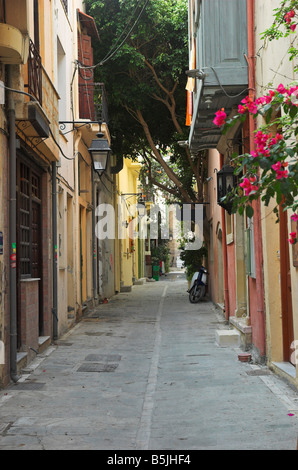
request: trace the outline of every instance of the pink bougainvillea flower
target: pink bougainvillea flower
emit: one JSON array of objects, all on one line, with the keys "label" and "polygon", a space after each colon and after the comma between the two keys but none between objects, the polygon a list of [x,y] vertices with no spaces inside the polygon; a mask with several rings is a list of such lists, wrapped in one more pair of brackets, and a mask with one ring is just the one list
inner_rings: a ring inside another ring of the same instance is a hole
[{"label": "pink bougainvillea flower", "polygon": [[271,133],[267,134],[263,133],[262,131],[258,131],[255,138],[256,150],[256,156],[258,156],[262,155],[269,158],[270,154],[269,149],[266,147],[269,147],[274,144],[270,144],[272,135]]},{"label": "pink bougainvillea flower", "polygon": [[240,104],[238,107],[238,110],[239,114],[244,114],[246,112],[247,108],[247,107]]},{"label": "pink bougainvillea flower", "polygon": [[294,222],[298,221],[298,214],[294,213],[296,214],[294,214],[291,216],[291,220],[296,221]]},{"label": "pink bougainvillea flower", "polygon": [[275,172],[276,170],[276,178],[278,179],[285,178],[288,176],[288,172],[287,170],[283,170],[281,169],[287,166],[287,163],[281,163],[279,160],[276,164],[272,165],[272,168]]},{"label": "pink bougainvillea flower", "polygon": [[290,238],[288,240],[290,244],[292,244],[296,243],[296,239],[297,235],[296,232],[292,232],[288,235],[290,235]]},{"label": "pink bougainvillea flower", "polygon": [[277,91],[281,94],[285,94],[287,91],[283,84],[281,84],[277,87]]},{"label": "pink bougainvillea flower", "polygon": [[214,124],[220,127],[225,124],[225,120],[227,116],[225,112],[223,107],[222,109],[216,112],[215,115],[216,116],[214,120],[213,121]]},{"label": "pink bougainvillea flower", "polygon": [[246,109],[251,113],[254,114],[258,113],[257,112],[257,105],[253,98],[249,96],[248,96],[241,101],[241,102],[243,105],[244,106],[239,105],[238,110],[240,113],[244,113]]},{"label": "pink bougainvillea flower", "polygon": [[266,103],[266,99],[263,95],[262,97],[257,98],[255,102],[257,105],[262,104],[262,105]]},{"label": "pink bougainvillea flower", "polygon": [[268,146],[270,147],[276,144],[278,143],[276,142],[283,140],[283,136],[281,134],[277,133],[275,137],[271,138],[269,142],[268,141]]},{"label": "pink bougainvillea flower", "polygon": [[275,137],[277,141],[278,140],[283,140],[283,135],[278,133],[277,133]]},{"label": "pink bougainvillea flower", "polygon": [[290,29],[293,31],[295,31],[295,30],[297,26],[297,24],[294,24],[294,23],[290,25]]},{"label": "pink bougainvillea flower", "polygon": [[290,95],[298,91],[298,84],[297,86],[293,86],[289,88],[288,93]]},{"label": "pink bougainvillea flower", "polygon": [[295,16],[295,13],[293,9],[291,11],[286,13],[285,15],[285,19],[288,25],[289,24],[291,23],[291,19]]},{"label": "pink bougainvillea flower", "polygon": [[253,181],[254,183],[256,179],[255,177],[250,177],[252,178],[244,178],[244,179],[242,183],[240,183],[240,187],[245,190],[244,191],[245,196],[247,196],[253,191],[257,191],[258,189],[258,187],[254,185],[252,185]]}]

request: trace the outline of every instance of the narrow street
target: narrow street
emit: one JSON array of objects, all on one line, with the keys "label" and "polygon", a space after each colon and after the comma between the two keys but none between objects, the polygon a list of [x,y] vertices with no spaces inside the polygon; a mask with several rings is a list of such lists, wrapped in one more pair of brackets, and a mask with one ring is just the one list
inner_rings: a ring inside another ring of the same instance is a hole
[{"label": "narrow street", "polygon": [[119,294],[92,311],[77,325],[43,354],[36,357],[29,369],[25,370],[21,381],[0,392],[0,450],[124,450],[128,451],[147,450],[175,451],[180,450],[279,450],[296,450],[298,431],[298,395],[288,385],[265,368],[238,361],[238,349],[217,347],[215,340],[215,329],[227,328],[214,304],[206,300],[194,306],[188,302],[187,285],[184,274],[172,272],[162,280],[132,287],[132,292]]}]

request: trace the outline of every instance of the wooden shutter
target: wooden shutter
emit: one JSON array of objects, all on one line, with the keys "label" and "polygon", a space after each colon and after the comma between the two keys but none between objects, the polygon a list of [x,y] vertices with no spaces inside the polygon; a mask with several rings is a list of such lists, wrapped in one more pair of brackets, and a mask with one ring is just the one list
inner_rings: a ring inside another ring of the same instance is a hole
[{"label": "wooden shutter", "polygon": [[[86,69],[80,69],[79,80],[79,108],[80,118],[85,119],[95,120],[94,96],[94,92],[93,71]],[[91,46],[91,37],[87,35],[81,34],[83,35],[78,34],[78,58],[79,62],[87,66],[93,66],[93,50]]]}]

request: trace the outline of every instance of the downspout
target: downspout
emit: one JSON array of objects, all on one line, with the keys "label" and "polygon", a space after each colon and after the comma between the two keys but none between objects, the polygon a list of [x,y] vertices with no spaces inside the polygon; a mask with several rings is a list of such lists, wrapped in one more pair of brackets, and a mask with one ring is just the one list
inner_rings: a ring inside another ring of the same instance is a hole
[{"label": "downspout", "polygon": [[92,208],[93,206],[92,213],[92,244],[93,256],[92,263],[93,285],[93,296],[94,302],[97,297],[96,280],[96,263],[97,257],[96,248],[95,227],[95,214],[96,206],[95,208],[96,200],[95,194],[96,188],[95,190],[94,171],[93,166],[91,166],[91,174],[92,196]]},{"label": "downspout", "polygon": [[[223,262],[224,284],[224,291],[225,313],[225,318],[228,322],[229,319],[230,313],[229,299],[228,278],[228,272],[227,253],[226,232],[225,213],[225,209],[223,208],[221,209],[222,221],[222,234],[223,256]],[[224,157],[221,153],[220,155],[220,170],[223,166],[223,163]]]},{"label": "downspout", "polygon": [[[265,355],[266,347],[265,318],[264,291],[263,268],[263,257],[262,236],[261,223],[260,200],[256,200],[254,208],[255,212],[254,223],[255,229],[254,238],[256,250],[255,251],[256,273],[257,289],[257,312],[261,317],[261,322],[259,326],[262,331],[263,341],[261,355]],[[255,83],[256,83],[255,76],[255,0],[247,0],[247,23],[248,45],[248,57],[249,65],[248,69],[249,79],[249,94],[255,99],[256,90]],[[255,149],[254,135],[255,127],[255,122],[252,115],[249,115],[249,127],[250,153]]]},{"label": "downspout", "polygon": [[[9,235],[10,241],[9,245],[10,265],[10,373],[11,379],[16,383],[19,379],[17,372],[17,294],[16,257],[16,219],[17,215],[16,210],[16,143],[15,120],[15,105],[12,92],[8,92],[8,112],[7,110],[9,133],[9,181],[10,185],[9,204]],[[13,74],[12,65],[7,65],[8,77],[8,87],[13,89]]]},{"label": "downspout", "polygon": [[52,310],[53,318],[53,339],[58,339],[58,301],[57,278],[57,165],[55,161],[52,164],[52,240],[53,270],[53,306]]}]

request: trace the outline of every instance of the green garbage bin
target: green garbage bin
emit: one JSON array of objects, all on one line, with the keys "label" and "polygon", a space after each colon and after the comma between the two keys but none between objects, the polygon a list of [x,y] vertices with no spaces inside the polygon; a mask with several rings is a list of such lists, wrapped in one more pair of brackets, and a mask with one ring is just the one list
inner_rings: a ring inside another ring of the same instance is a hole
[{"label": "green garbage bin", "polygon": [[159,281],[159,265],[153,265],[153,279],[156,279],[154,280]]}]

